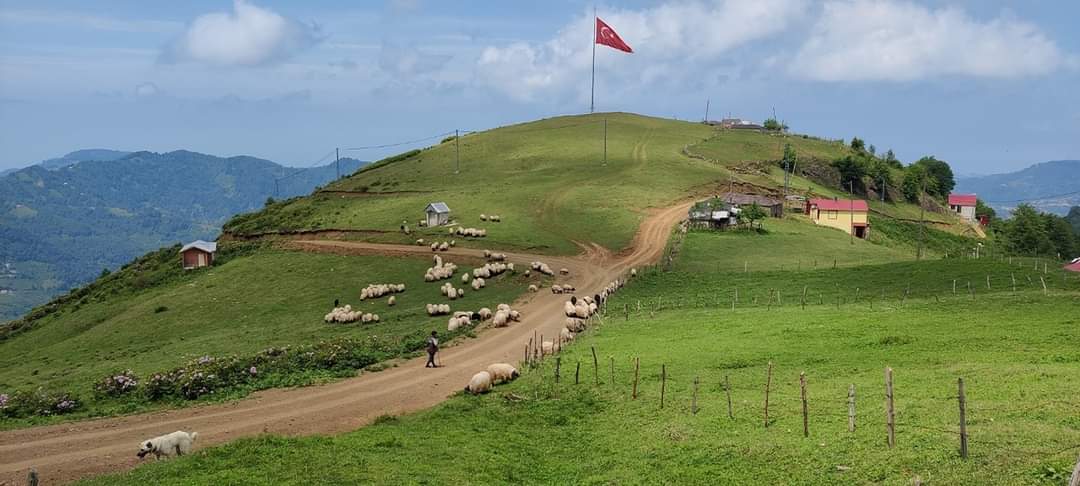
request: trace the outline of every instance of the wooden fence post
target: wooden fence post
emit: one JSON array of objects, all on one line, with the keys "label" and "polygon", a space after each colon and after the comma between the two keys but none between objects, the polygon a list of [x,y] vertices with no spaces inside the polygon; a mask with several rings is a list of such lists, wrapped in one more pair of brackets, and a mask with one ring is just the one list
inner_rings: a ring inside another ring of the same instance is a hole
[{"label": "wooden fence post", "polygon": [[958,378],[958,391],[959,413],[960,441],[960,454],[962,459],[968,459],[968,439],[966,421],[966,399],[964,382],[963,378]]},{"label": "wooden fence post", "polygon": [[632,398],[637,399],[637,394],[639,378],[639,372],[640,358],[635,358],[634,371],[634,376]]},{"label": "wooden fence post", "polygon": [[848,432],[855,432],[856,428],[856,393],[855,384],[851,384],[848,393]]},{"label": "wooden fence post", "polygon": [[555,377],[555,383],[558,384],[560,380],[561,362],[561,356],[557,356],[556,358]]},{"label": "wooden fence post", "polygon": [[895,417],[894,400],[893,377],[893,369],[886,367],[885,372],[886,404],[887,420],[888,447],[891,448],[895,446]]},{"label": "wooden fence post", "polygon": [[808,426],[808,408],[806,388],[806,381],[805,372],[800,372],[800,384],[802,405],[803,427],[804,437],[809,437]]},{"label": "wooden fence post", "polygon": [[764,426],[767,428],[769,424],[768,416],[769,400],[769,395],[771,384],[771,380],[773,365],[771,361],[768,364],[767,377],[767,381],[765,391],[764,421]]},{"label": "wooden fence post", "polygon": [[726,392],[728,413],[730,419],[734,419],[733,412],[731,394],[731,389],[730,385],[729,376],[725,374],[725,385],[724,387]]},{"label": "wooden fence post", "polygon": [[595,350],[595,346],[591,346],[591,348],[594,364],[594,369],[595,385],[599,386],[599,381],[598,362],[597,355]]},{"label": "wooden fence post", "polygon": [[530,346],[528,343],[525,347],[525,356],[524,361],[525,365],[530,365],[531,367],[530,354]]},{"label": "wooden fence post", "polygon": [[661,384],[660,407],[662,409],[664,405],[665,394],[666,388],[666,365],[662,363]]},{"label": "wooden fence post", "polygon": [[956,292],[956,279],[953,279],[952,286],[952,292],[955,296]]},{"label": "wooden fence post", "polygon": [[579,383],[580,366],[580,362],[579,360],[576,364],[575,375],[575,385],[578,385]]},{"label": "wooden fence post", "polygon": [[697,404],[697,400],[699,384],[699,377],[695,375],[693,386],[692,411],[692,414],[696,414],[698,410]]},{"label": "wooden fence post", "polygon": [[1010,275],[1012,280],[1012,293],[1015,293],[1016,289],[1016,284],[1015,275],[1011,273]]},{"label": "wooden fence post", "polygon": [[991,282],[990,277],[987,273],[986,278],[986,282],[988,291],[989,290],[991,290]]},{"label": "wooden fence post", "polygon": [[1044,277],[1040,276],[1040,280],[1044,291],[1044,296],[1047,295],[1048,295],[1048,291]]},{"label": "wooden fence post", "polygon": [[610,374],[611,384],[614,386],[615,382],[614,375],[615,377],[614,371],[615,361],[613,356],[609,356],[610,360]]},{"label": "wooden fence post", "polygon": [[807,286],[804,286],[802,294],[801,303],[802,308],[805,309],[806,302]]}]

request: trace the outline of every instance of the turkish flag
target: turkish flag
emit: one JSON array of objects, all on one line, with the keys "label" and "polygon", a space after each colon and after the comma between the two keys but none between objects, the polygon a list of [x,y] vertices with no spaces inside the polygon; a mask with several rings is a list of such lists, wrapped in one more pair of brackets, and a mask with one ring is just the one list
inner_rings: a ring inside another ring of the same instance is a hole
[{"label": "turkish flag", "polygon": [[623,41],[613,29],[597,17],[596,20],[596,34],[595,43],[608,46],[621,51],[629,53],[633,52],[632,48]]}]

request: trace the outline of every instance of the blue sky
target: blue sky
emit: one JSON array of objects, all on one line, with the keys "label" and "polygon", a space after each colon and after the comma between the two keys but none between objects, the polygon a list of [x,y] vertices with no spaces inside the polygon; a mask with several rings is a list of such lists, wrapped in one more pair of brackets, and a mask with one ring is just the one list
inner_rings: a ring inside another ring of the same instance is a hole
[{"label": "blue sky", "polygon": [[[125,1],[0,1],[0,169],[21,166],[81,148],[167,151],[181,148],[221,155],[251,154],[291,165],[309,165],[335,147],[367,146],[421,138],[459,129],[473,130],[588,109],[591,3],[552,0],[544,2],[394,0],[389,2],[239,0],[166,2]],[[859,137],[908,161],[932,154],[951,163],[959,174],[1002,172],[1042,161],[1080,157],[1080,29],[1080,1],[1024,1],[699,0],[595,4],[600,14],[636,51],[630,55],[604,48],[598,49],[597,109],[700,120],[706,99],[711,99],[713,119],[727,114],[761,121],[774,109],[795,131],[833,138]],[[367,160],[389,154],[390,149],[348,153]]]}]

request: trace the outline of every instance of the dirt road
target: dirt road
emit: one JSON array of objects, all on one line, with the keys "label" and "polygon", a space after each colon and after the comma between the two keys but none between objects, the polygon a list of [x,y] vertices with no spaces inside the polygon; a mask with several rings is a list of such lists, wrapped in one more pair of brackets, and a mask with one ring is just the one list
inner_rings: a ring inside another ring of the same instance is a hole
[{"label": "dirt road", "polygon": [[[0,484],[22,484],[30,467],[38,469],[43,484],[65,483],[89,476],[123,470],[138,465],[135,453],[141,440],[177,430],[199,431],[197,446],[201,448],[261,433],[290,435],[329,434],[354,430],[385,414],[401,414],[431,407],[462,388],[474,372],[496,362],[518,363],[533,332],[549,337],[556,336],[564,321],[561,307],[566,296],[542,292],[525,296],[519,307],[524,321],[508,328],[483,330],[479,337],[445,349],[439,354],[444,368],[424,369],[424,357],[403,362],[397,367],[321,386],[261,391],[245,399],[228,403],[0,432]],[[630,247],[615,255],[591,244],[577,257],[555,257],[508,253],[508,258],[520,266],[539,259],[556,268],[566,267],[572,273],[567,280],[576,286],[579,294],[593,294],[632,267],[648,265],[660,259],[672,227],[685,216],[689,203],[652,212],[644,221]],[[427,247],[302,239],[293,243],[306,250],[351,253],[376,253],[431,254]],[[478,255],[480,251],[456,248],[449,254]]]}]

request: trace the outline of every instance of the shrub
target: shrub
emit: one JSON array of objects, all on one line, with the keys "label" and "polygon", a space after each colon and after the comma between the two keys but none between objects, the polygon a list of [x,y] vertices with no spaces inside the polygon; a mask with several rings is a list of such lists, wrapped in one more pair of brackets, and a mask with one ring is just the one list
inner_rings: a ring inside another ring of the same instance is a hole
[{"label": "shrub", "polygon": [[123,395],[133,391],[137,389],[139,382],[137,375],[131,370],[125,370],[125,371],[107,376],[100,380],[94,387],[95,394],[101,397],[115,397]]},{"label": "shrub", "polygon": [[50,392],[38,387],[34,392],[19,391],[10,395],[0,394],[0,416],[14,418],[38,415],[42,416],[59,415],[70,413],[78,409],[81,403],[75,396],[67,392]]}]

